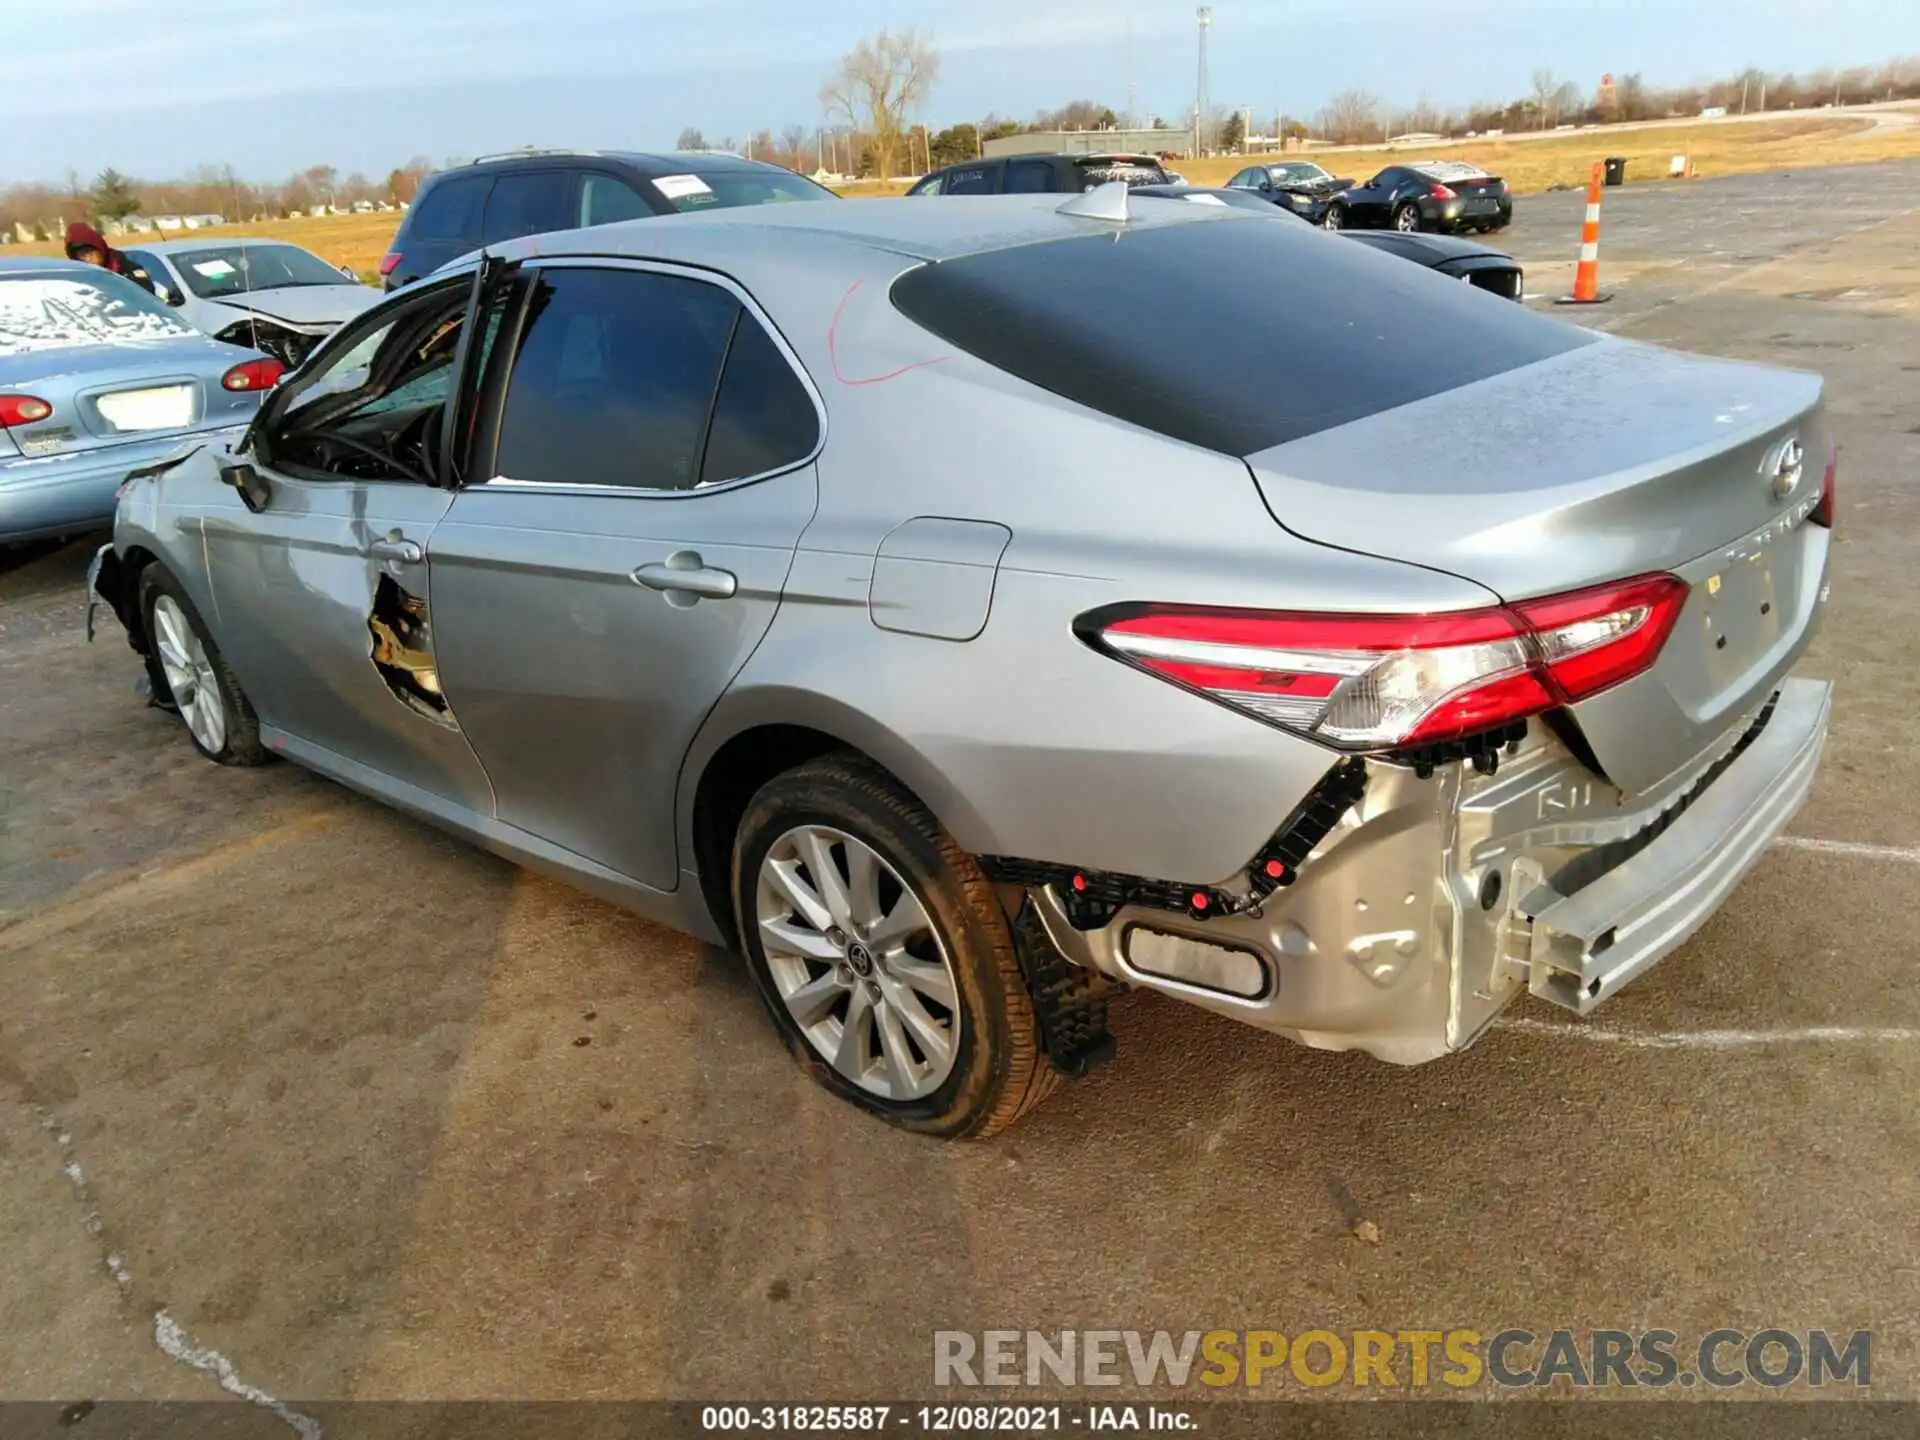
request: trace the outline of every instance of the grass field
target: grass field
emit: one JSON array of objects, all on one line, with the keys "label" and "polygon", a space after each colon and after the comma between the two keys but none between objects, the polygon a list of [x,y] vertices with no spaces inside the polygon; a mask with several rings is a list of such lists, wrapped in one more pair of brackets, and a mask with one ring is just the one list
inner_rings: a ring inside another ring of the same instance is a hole
[{"label": "grass field", "polygon": [[[1620,131],[1594,130],[1529,141],[1466,141],[1411,148],[1344,150],[1322,157],[1334,173],[1363,180],[1391,161],[1441,157],[1472,162],[1504,177],[1516,193],[1536,193],[1557,185],[1583,185],[1593,162],[1614,154],[1628,158],[1628,183],[1666,183],[1669,156],[1689,153],[1698,173],[1705,176],[1920,157],[1920,123],[1878,125],[1866,118],[1809,119],[1750,123],[1705,122],[1696,125]],[[288,240],[373,279],[400,217],[375,213],[225,226],[206,235],[209,241],[255,236]],[[1245,157],[1221,157],[1187,162],[1182,171],[1194,184],[1219,184],[1247,163]],[[851,198],[900,194],[905,186],[861,184],[844,190]],[[58,244],[0,247],[0,254],[59,253]]]}]

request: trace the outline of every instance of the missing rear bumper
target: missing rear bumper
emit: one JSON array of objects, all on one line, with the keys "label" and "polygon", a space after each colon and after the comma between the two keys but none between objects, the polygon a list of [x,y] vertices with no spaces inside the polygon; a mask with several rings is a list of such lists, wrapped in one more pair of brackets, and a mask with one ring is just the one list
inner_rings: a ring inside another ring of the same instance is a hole
[{"label": "missing rear bumper", "polygon": [[1543,884],[1519,899],[1529,991],[1539,997],[1583,1016],[1687,940],[1716,909],[1798,811],[1813,783],[1827,730],[1832,687],[1824,682],[1797,679],[1784,685],[1763,729],[1643,849],[1569,895]]}]

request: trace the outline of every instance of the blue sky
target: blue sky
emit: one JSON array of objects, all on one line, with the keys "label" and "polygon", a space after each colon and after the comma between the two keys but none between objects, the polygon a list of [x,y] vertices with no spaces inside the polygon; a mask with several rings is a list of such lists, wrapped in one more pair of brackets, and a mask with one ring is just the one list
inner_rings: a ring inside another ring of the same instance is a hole
[{"label": "blue sky", "polygon": [[[839,55],[881,25],[929,30],[941,50],[943,73],[924,118],[938,126],[993,111],[1018,117],[1078,97],[1125,105],[1130,11],[1139,107],[1177,113],[1192,102],[1195,62],[1192,3],[1139,0],[841,0],[828,6],[783,0],[42,0],[0,0],[0,182],[92,174],[106,164],[151,179],[183,174],[199,163],[230,164],[246,178],[274,179],[312,163],[377,174],[419,152],[441,159],[533,143],[664,149],[688,123],[712,137],[819,121],[818,86]],[[1520,95],[1541,65],[1590,88],[1602,70],[1643,72],[1650,83],[1681,83],[1756,65],[1772,70],[1872,63],[1920,50],[1920,5],[1911,0],[1244,0],[1217,0],[1211,54],[1213,100],[1310,115],[1334,92],[1356,84],[1403,105],[1425,92],[1441,105]]]}]

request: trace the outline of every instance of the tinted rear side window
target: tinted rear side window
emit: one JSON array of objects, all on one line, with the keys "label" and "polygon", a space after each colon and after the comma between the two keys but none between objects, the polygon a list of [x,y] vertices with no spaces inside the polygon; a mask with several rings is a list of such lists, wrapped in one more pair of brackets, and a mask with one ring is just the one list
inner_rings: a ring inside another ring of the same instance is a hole
[{"label": "tinted rear side window", "polygon": [[564,170],[547,170],[502,176],[496,181],[485,212],[484,241],[491,244],[528,235],[572,228],[578,225],[576,203],[578,175]]},{"label": "tinted rear side window", "polygon": [[492,179],[488,176],[467,176],[447,179],[429,187],[425,196],[414,204],[409,213],[406,225],[410,238],[421,241],[467,241],[479,237],[482,210]]},{"label": "tinted rear side window", "polygon": [[968,167],[947,172],[943,192],[948,195],[982,195],[995,193],[992,170],[980,167]]},{"label": "tinted rear side window", "polygon": [[[1228,454],[1246,455],[1590,344],[1595,336],[1313,227],[1224,215],[1215,220],[1023,246],[922,266],[894,282],[893,303],[909,318],[990,364],[1055,393],[1157,432]],[[1109,302],[1111,296],[1151,296],[1151,308]]]},{"label": "tinted rear side window", "polygon": [[554,268],[534,276],[530,312],[510,374],[495,466],[498,474],[520,480],[671,490],[690,489],[696,482],[716,382],[740,306],[732,294],[718,286],[679,277],[639,271]]},{"label": "tinted rear side window", "polygon": [[753,316],[743,311],[726,359],[699,482],[709,484],[756,475],[799,463],[811,453],[818,437],[818,416],[809,394],[782,353]]},{"label": "tinted rear side window", "polygon": [[1012,162],[1007,166],[1005,188],[1008,193],[1047,193],[1053,191],[1055,184],[1052,164],[1044,162]]}]

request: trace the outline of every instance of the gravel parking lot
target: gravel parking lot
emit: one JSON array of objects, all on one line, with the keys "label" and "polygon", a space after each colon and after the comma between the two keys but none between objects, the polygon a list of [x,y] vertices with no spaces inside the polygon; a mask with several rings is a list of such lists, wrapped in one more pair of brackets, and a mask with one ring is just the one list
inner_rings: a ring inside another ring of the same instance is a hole
[{"label": "gravel parking lot", "polygon": [[[1118,1058],[995,1143],[944,1147],[882,1128],[817,1091],[787,1062],[738,962],[491,858],[290,766],[224,771],[198,761],[175,723],[133,696],[136,664],[115,633],[88,648],[79,635],[85,543],[0,565],[0,1195],[0,1398],[216,1397],[221,1366],[266,1397],[883,1397],[929,1392],[933,1331],[1078,1327],[1332,1329],[1872,1329],[1874,1395],[1920,1398],[1920,939],[1920,626],[1915,625],[1920,443],[1920,163],[1631,187],[1605,197],[1601,279],[1616,301],[1569,317],[1675,346],[1822,370],[1843,451],[1834,604],[1806,670],[1839,683],[1821,782],[1792,831],[1696,940],[1582,1025],[1529,1001],[1467,1055],[1412,1071],[1306,1049],[1166,1001],[1130,998],[1117,1012]],[[1542,298],[1569,287],[1583,196],[1524,198],[1508,240]]]}]

